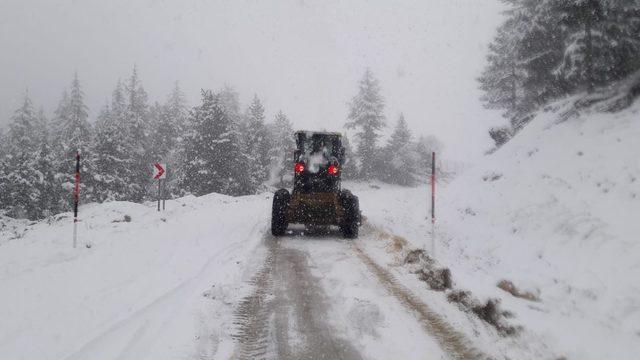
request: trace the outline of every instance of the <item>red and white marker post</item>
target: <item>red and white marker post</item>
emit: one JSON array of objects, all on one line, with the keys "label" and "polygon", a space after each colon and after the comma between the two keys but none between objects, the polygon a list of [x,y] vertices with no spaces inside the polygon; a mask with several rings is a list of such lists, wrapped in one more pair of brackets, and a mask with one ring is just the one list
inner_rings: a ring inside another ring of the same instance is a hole
[{"label": "red and white marker post", "polygon": [[153,165],[154,171],[153,178],[158,180],[158,203],[157,208],[160,212],[160,204],[162,198],[162,210],[166,209],[165,208],[165,203],[163,191],[164,179],[166,179],[166,171],[167,167],[166,164],[154,163]]},{"label": "red and white marker post", "polygon": [[76,154],[76,163],[75,176],[73,196],[74,200],[74,217],[73,240],[73,247],[76,248],[77,244],[77,234],[78,212],[79,199],[80,187],[80,151],[78,150]]},{"label": "red and white marker post", "polygon": [[431,247],[432,257],[435,258],[436,254],[436,250],[435,227],[435,206],[436,172],[436,153],[432,151],[432,159],[431,176],[430,180],[431,184]]}]

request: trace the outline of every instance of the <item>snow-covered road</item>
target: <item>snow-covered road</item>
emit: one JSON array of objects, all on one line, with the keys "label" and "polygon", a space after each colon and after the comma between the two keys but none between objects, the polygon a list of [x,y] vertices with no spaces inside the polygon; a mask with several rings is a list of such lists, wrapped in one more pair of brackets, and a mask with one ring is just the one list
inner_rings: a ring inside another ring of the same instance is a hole
[{"label": "snow-covered road", "polygon": [[199,198],[190,197],[168,202],[168,212],[158,213],[151,204],[111,203],[85,206],[82,210],[81,240],[92,247],[70,248],[67,214],[49,224],[45,222],[28,225],[12,234],[5,232],[0,240],[0,319],[0,359],[240,359],[267,358],[298,359],[329,358],[354,359],[423,359],[468,358],[472,347],[459,333],[435,323],[425,304],[409,290],[380,272],[385,268],[366,254],[373,243],[384,246],[379,240],[379,231],[370,225],[364,226],[357,241],[344,240],[337,231],[312,233],[298,227],[280,239],[272,238],[268,228],[270,197],[265,195],[241,198],[232,198],[214,194]]},{"label": "snow-covered road", "polygon": [[[478,358],[547,359],[560,357],[548,335],[529,331],[533,316],[541,317],[553,310],[553,303],[516,298],[494,286],[501,277],[492,277],[485,287],[470,286],[490,276],[479,266],[465,271],[471,259],[463,249],[458,251],[454,228],[443,223],[438,232],[440,263],[451,269],[454,288],[436,292],[419,277],[419,269],[405,261],[418,248],[429,247],[429,225],[425,219],[427,188],[405,188],[374,184],[348,184],[360,198],[365,221],[357,240],[344,240],[335,230],[324,233],[297,228],[278,240],[269,235],[270,194],[235,198],[214,194],[197,198],[187,197],[167,202],[167,211],[158,213],[153,204],[111,203],[86,205],[82,209],[81,240],[92,247],[71,248],[69,214],[34,224],[3,219],[0,240],[0,359],[133,359],[293,359],[316,358],[369,359],[474,359]],[[516,336],[506,336],[493,324],[478,315],[478,309],[462,306],[450,297],[468,289],[474,306],[484,306],[489,299],[498,299],[497,316],[502,316],[506,326],[522,327]]]},{"label": "snow-covered road", "polygon": [[[254,290],[242,302],[236,314],[239,329],[237,358],[313,359],[317,358],[338,359],[388,359],[392,358],[417,359],[474,358],[466,347],[448,343],[449,338],[439,339],[426,330],[419,312],[405,305],[396,293],[390,291],[381,280],[362,259],[365,255],[354,242],[340,239],[339,235],[333,232],[325,233],[305,234],[304,230],[295,230],[288,236],[278,239],[265,235],[263,245],[266,249],[263,267],[252,280]],[[366,243],[373,234],[366,230],[360,240]],[[441,344],[446,345],[447,352],[442,350]]]}]

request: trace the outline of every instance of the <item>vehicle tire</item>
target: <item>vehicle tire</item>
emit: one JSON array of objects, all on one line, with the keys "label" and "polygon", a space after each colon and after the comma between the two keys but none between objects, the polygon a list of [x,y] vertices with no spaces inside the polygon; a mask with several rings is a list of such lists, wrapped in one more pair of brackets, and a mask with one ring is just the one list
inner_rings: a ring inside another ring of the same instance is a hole
[{"label": "vehicle tire", "polygon": [[272,208],[271,231],[273,236],[280,236],[284,235],[288,225],[286,219],[286,212],[289,205],[290,197],[289,192],[285,189],[280,189],[274,194]]},{"label": "vehicle tire", "polygon": [[350,239],[354,239],[358,237],[358,233],[360,220],[359,199],[348,191],[344,191],[341,195],[342,205],[345,212],[343,223],[340,225],[340,229],[344,237]]}]

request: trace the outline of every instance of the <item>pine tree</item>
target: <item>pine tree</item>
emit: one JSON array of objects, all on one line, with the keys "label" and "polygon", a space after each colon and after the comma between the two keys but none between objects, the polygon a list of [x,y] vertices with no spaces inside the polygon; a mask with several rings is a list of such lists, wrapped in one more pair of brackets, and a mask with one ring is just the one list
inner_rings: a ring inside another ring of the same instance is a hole
[{"label": "pine tree", "polygon": [[[89,148],[92,140],[92,130],[91,125],[88,120],[88,108],[84,103],[84,94],[81,88],[77,73],[76,73],[72,81],[69,91],[64,91],[58,107],[55,112],[53,122],[55,128],[52,135],[54,140],[56,157],[54,166],[56,171],[56,180],[58,191],[62,194],[67,194],[74,187],[75,159],[76,153],[79,149],[82,153]],[[62,203],[65,204],[64,209],[69,210],[71,207],[71,196],[63,197]]]},{"label": "pine tree", "polygon": [[9,162],[10,158],[7,151],[7,144],[8,140],[4,130],[0,126],[0,200],[0,215],[2,215],[9,210],[8,201],[10,194],[8,179]]},{"label": "pine tree", "polygon": [[181,196],[183,193],[178,185],[180,153],[179,153],[187,127],[188,110],[185,96],[176,80],[173,88],[164,105],[160,120],[160,125],[155,136],[160,136],[160,143],[164,145],[164,149],[161,153],[162,162],[167,165],[167,174],[165,191],[169,197]]},{"label": "pine tree", "polygon": [[43,130],[38,126],[43,123],[38,119],[29,95],[25,94],[21,107],[16,110],[12,118],[6,138],[7,142],[6,147],[7,152],[3,166],[4,171],[0,180],[4,187],[3,192],[10,195],[3,198],[5,202],[3,206],[7,211],[8,215],[17,218],[39,219],[42,214],[37,208],[36,203],[41,195],[38,188],[38,184],[42,179],[36,163]]},{"label": "pine tree", "polygon": [[40,145],[34,161],[35,168],[39,175],[38,180],[35,184],[35,197],[32,206],[34,206],[34,215],[40,218],[56,214],[64,210],[64,202],[66,193],[61,190],[58,179],[56,179],[56,157],[50,145],[51,138],[50,134],[48,121],[44,115],[44,111],[41,108],[37,116],[37,126],[40,130],[38,136]]},{"label": "pine tree", "polygon": [[148,115],[150,130],[149,152],[153,162],[162,162],[162,160],[169,150],[173,141],[172,135],[175,134],[174,126],[163,115],[164,110],[162,105],[155,101],[149,108]]},{"label": "pine tree", "polygon": [[423,136],[421,135],[415,143],[415,150],[418,158],[417,167],[417,172],[420,177],[424,178],[431,174],[432,164],[432,153],[435,153],[440,156],[444,147],[441,141],[433,135]]},{"label": "pine tree", "polygon": [[186,125],[187,109],[184,95],[176,82],[174,88],[167,98],[166,103],[162,106],[156,102],[149,110],[149,116],[151,127],[151,144],[150,146],[153,160],[159,162],[168,163],[173,169],[174,162],[169,160],[174,156],[174,152],[183,135]]},{"label": "pine tree", "polygon": [[147,94],[139,80],[136,66],[134,66],[132,74],[125,88],[125,99],[126,107],[124,113],[124,121],[132,148],[132,157],[134,165],[131,179],[129,179],[130,201],[139,202],[143,200],[147,191],[147,187],[151,185],[150,179],[152,158],[150,142]]},{"label": "pine tree", "polygon": [[380,93],[380,87],[377,79],[375,79],[371,71],[367,69],[359,84],[359,89],[358,93],[352,100],[348,117],[349,121],[345,124],[346,128],[351,129],[357,129],[357,152],[360,162],[360,177],[365,180],[372,179],[375,174],[375,166],[377,154],[377,141],[380,135],[379,132],[384,125],[385,117],[383,113],[384,109],[384,101]]},{"label": "pine tree", "polygon": [[[249,144],[250,140],[248,136],[250,132],[248,124],[249,122],[249,117],[240,113],[241,106],[238,93],[231,85],[227,84],[219,91],[216,97],[218,103],[229,119],[232,123],[231,136],[238,140],[238,145],[241,151],[239,163],[246,164],[250,164],[249,157],[251,147]],[[254,178],[250,174],[253,169],[252,166],[246,165],[244,166],[238,166],[235,170],[236,174],[234,178],[237,182],[238,189],[239,194],[251,194],[255,193],[256,189]]]},{"label": "pine tree", "polygon": [[240,111],[240,105],[239,96],[235,89],[230,85],[227,84],[219,91],[218,96],[220,105],[223,109],[232,122],[239,125],[242,117]]},{"label": "pine tree", "polygon": [[496,36],[489,47],[488,63],[479,79],[481,89],[484,93],[481,99],[487,108],[504,110],[503,115],[510,120],[512,128],[517,131],[531,118],[526,115],[551,99],[566,93],[564,80],[555,76],[554,71],[562,59],[564,45],[559,13],[556,8],[555,0],[505,0],[512,7],[506,12],[507,18],[499,28]]},{"label": "pine tree", "polygon": [[244,194],[240,187],[241,175],[238,170],[244,165],[239,143],[233,130],[233,124],[223,109],[218,98],[210,91],[202,90],[202,104],[192,110],[188,123],[188,128],[183,145],[179,184],[186,191],[199,196],[213,192],[234,195]]},{"label": "pine tree", "polygon": [[341,175],[342,179],[352,180],[357,178],[358,172],[355,155],[349,139],[345,134],[342,138],[342,145],[345,150],[345,155],[344,160],[341,167]]},{"label": "pine tree", "polygon": [[113,120],[118,122],[123,127],[123,131],[128,132],[126,117],[125,119],[127,105],[126,105],[124,85],[123,85],[121,80],[118,80],[115,88],[112,94],[111,106],[109,112],[113,119]]},{"label": "pine tree", "polygon": [[608,82],[610,73],[608,65],[612,60],[608,47],[609,40],[602,30],[602,23],[605,19],[605,9],[601,0],[569,0],[558,6],[563,16],[563,23],[566,27],[565,42],[565,51],[563,59],[556,72],[561,77],[568,81],[577,88],[583,88],[592,93],[596,86],[602,85]]},{"label": "pine tree", "polygon": [[244,143],[248,160],[248,176],[249,182],[247,192],[251,193],[256,191],[268,178],[269,174],[269,147],[267,131],[265,125],[264,107],[258,97],[255,94],[253,100],[247,110],[246,117],[246,133],[243,134],[246,139]]},{"label": "pine tree", "polygon": [[[138,188],[131,189],[130,179],[134,177],[133,170],[134,160],[131,156],[131,148],[124,124],[118,117],[118,113],[106,104],[98,116],[96,124],[95,141],[86,157],[89,161],[91,175],[87,180],[90,189],[88,197],[93,201],[102,202],[106,201],[129,200],[134,192],[138,192]],[[119,85],[114,92],[113,103],[117,105],[120,100],[121,89]]]},{"label": "pine tree", "polygon": [[611,76],[613,80],[621,79],[640,68],[640,0],[618,0],[608,2],[607,19],[603,25],[607,38],[614,40],[609,44],[612,54],[612,71]]},{"label": "pine tree", "polygon": [[384,149],[384,153],[382,157],[383,163],[381,174],[382,180],[392,183],[408,186],[415,184],[417,156],[412,141],[412,136],[402,112],[399,117],[396,125],[387,145]]},{"label": "pine tree", "polygon": [[164,112],[163,114],[166,119],[165,121],[171,121],[176,132],[173,136],[175,141],[176,134],[178,138],[183,134],[185,128],[188,115],[188,109],[185,95],[180,87],[178,82],[176,81],[173,88],[166,101],[164,107]]},{"label": "pine tree", "polygon": [[522,68],[518,62],[517,33],[515,32],[516,24],[515,19],[510,19],[498,29],[498,34],[489,46],[489,54],[486,59],[488,63],[481,76],[478,80],[480,83],[480,89],[485,92],[481,99],[487,109],[505,109],[504,116],[510,119],[514,118],[518,112],[518,107],[522,97]]},{"label": "pine tree", "polygon": [[272,176],[278,181],[277,185],[280,187],[285,187],[285,181],[291,181],[293,170],[293,154],[295,149],[294,132],[291,122],[283,112],[279,111],[275,117],[272,129],[271,142],[272,145],[270,153]]},{"label": "pine tree", "polygon": [[86,182],[90,188],[90,200],[101,202],[105,201],[124,200],[130,201],[139,199],[140,192],[144,190],[136,181],[137,177],[136,168],[139,164],[136,151],[139,144],[132,141],[130,131],[131,127],[127,117],[127,102],[124,87],[119,80],[112,94],[111,105],[106,105],[101,111],[97,119],[95,139],[88,155],[83,157],[87,160],[89,176]]}]

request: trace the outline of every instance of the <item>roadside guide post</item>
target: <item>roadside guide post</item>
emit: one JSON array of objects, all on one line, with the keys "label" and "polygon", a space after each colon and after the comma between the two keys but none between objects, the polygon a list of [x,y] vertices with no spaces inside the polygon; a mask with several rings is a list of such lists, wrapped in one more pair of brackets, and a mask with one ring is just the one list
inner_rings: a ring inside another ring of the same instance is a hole
[{"label": "roadside guide post", "polygon": [[76,248],[77,244],[77,234],[78,212],[79,197],[80,185],[80,149],[76,153],[76,162],[75,175],[73,195],[74,201],[74,216],[73,239],[73,247]]},{"label": "roadside guide post", "polygon": [[164,199],[163,195],[164,181],[162,180],[166,179],[166,168],[167,170],[166,164],[154,163],[153,166],[154,170],[153,177],[154,179],[158,180],[158,189],[157,206],[157,210],[160,211],[161,209],[161,199],[162,201],[162,209],[165,209]]},{"label": "roadside guide post", "polygon": [[432,151],[431,176],[431,180],[430,178],[431,184],[431,249],[432,257],[435,258],[436,254],[436,250],[435,227],[435,195],[436,173],[436,153]]}]

